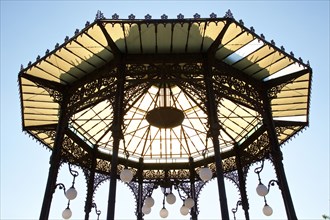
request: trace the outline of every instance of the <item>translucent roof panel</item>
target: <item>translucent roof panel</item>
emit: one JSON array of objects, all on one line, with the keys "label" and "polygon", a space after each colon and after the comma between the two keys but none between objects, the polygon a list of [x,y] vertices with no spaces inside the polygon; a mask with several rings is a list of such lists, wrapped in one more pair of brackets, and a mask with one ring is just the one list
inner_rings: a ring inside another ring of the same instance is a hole
[{"label": "translucent roof panel", "polygon": [[23,105],[22,104],[23,121],[23,125],[26,127],[52,125],[58,123],[59,104],[55,102],[51,96],[50,98],[48,91],[27,79],[21,78],[21,94],[22,92],[21,98]]}]

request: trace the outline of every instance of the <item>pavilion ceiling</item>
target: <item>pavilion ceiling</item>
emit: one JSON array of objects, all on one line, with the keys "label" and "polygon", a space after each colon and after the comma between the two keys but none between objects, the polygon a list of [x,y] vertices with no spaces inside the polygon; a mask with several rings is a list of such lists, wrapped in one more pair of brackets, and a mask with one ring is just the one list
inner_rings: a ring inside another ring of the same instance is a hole
[{"label": "pavilion ceiling", "polygon": [[[259,159],[264,156],[267,149],[267,136],[263,122],[262,93],[271,99],[272,113],[280,145],[308,125],[309,105],[312,70],[309,66],[285,51],[283,47],[278,48],[273,41],[269,42],[255,33],[253,29],[247,29],[241,21],[237,21],[230,16],[205,18],[152,19],[148,17],[144,19],[119,19],[115,17],[108,19],[101,16],[81,30],[77,30],[72,38],[67,37],[62,45],[57,44],[53,51],[46,50],[46,54],[27,66],[22,68],[19,74],[23,129],[47,146],[52,149],[62,103],[66,103],[67,115],[69,124],[65,143],[66,155],[83,164],[84,159],[94,148],[98,148],[100,172],[109,165],[112,149],[112,135],[111,130],[115,110],[113,105],[119,75],[123,75],[125,80],[124,91],[123,140],[120,145],[119,155],[123,160],[128,154],[131,167],[142,157],[145,163],[154,164],[164,163],[168,166],[178,163],[187,163],[190,156],[197,162],[204,159],[203,152],[207,150],[207,157],[212,158],[214,153],[211,140],[207,140],[209,124],[205,102],[207,89],[204,80],[206,71],[210,74],[214,88],[218,119],[220,123],[220,147],[224,157],[224,163],[228,162],[227,171],[234,169],[230,158],[234,147],[239,146],[246,155],[246,163]],[[146,117],[151,110],[164,105],[178,109],[184,114],[184,120],[179,126],[165,129],[150,125]]]}]

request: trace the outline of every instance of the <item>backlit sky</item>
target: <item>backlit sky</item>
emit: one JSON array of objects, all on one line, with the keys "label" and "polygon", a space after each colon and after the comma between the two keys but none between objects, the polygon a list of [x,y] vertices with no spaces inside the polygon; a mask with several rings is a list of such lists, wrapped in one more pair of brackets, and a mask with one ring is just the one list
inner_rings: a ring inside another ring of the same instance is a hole
[{"label": "backlit sky", "polygon": [[[53,50],[56,43],[62,43],[67,35],[72,37],[76,28],[82,29],[87,21],[93,21],[97,10],[101,10],[106,18],[110,18],[116,12],[120,18],[127,18],[131,13],[142,20],[147,13],[158,19],[164,13],[170,18],[174,18],[181,13],[187,18],[191,18],[197,12],[203,17],[208,17],[212,12],[222,17],[229,8],[237,20],[242,19],[247,27],[253,26],[257,34],[263,33],[268,41],[273,39],[278,46],[283,45],[287,51],[293,51],[296,57],[301,57],[306,63],[308,59],[313,70],[313,79],[309,127],[283,146],[284,164],[287,178],[298,219],[322,219],[323,214],[330,215],[329,170],[329,59],[329,1],[5,1],[1,0],[1,148],[1,202],[0,219],[38,219],[44,193],[48,173],[50,152],[22,131],[21,113],[17,79],[21,63],[25,66],[39,55],[43,55],[47,49]],[[263,198],[256,196],[257,176],[251,167],[248,175],[247,186],[251,219],[287,219],[280,191],[276,186],[271,188],[267,200],[274,212],[271,217],[266,217],[262,214]],[[199,219],[221,219],[216,181],[214,179],[203,188],[199,201]],[[118,182],[117,186],[116,219],[136,219],[133,193],[123,184]],[[72,219],[84,219],[83,209],[86,189],[84,176],[81,171],[76,183],[79,197],[71,203]],[[67,204],[62,191],[56,189],[54,196],[49,219],[61,219],[61,214]],[[107,206],[109,181],[98,187],[94,199],[102,213],[100,219],[105,219]],[[225,180],[229,208],[234,208],[239,196],[232,182]],[[145,219],[160,219],[159,212],[162,207],[159,188],[154,194],[156,202],[150,215],[145,216]],[[167,207],[170,213],[168,219],[189,219],[189,216],[182,217],[178,211],[182,204],[177,194],[177,204]],[[69,187],[72,180],[66,165],[60,169],[58,181]],[[267,162],[261,176],[264,183],[276,178],[272,166]],[[237,213],[237,219],[244,219],[243,211],[240,207]],[[93,209],[90,219],[97,219]],[[229,209],[230,218],[234,218]]]}]

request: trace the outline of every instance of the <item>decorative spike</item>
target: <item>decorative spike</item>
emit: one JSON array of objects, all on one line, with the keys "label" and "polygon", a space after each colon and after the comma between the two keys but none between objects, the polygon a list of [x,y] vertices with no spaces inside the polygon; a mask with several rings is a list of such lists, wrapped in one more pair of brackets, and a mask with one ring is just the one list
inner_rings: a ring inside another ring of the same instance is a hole
[{"label": "decorative spike", "polygon": [[127,17],[131,20],[134,20],[135,19],[135,15],[133,14],[131,14]]},{"label": "decorative spike", "polygon": [[285,50],[284,46],[281,46],[281,50],[284,51],[285,51]]},{"label": "decorative spike", "polygon": [[250,29],[251,32],[254,33],[255,33],[255,30],[253,26],[251,26]]},{"label": "decorative spike", "polygon": [[50,51],[48,48],[45,53],[45,55],[48,55]]},{"label": "decorative spike", "polygon": [[234,18],[232,13],[230,9],[225,13],[225,16],[223,17],[228,18]]},{"label": "decorative spike", "polygon": [[180,13],[181,14],[177,15],[177,19],[184,19],[184,15]]},{"label": "decorative spike", "polygon": [[66,36],[64,40],[64,42],[68,42],[69,40],[69,36]]},{"label": "decorative spike", "polygon": [[28,63],[28,66],[31,66],[32,64],[32,62],[30,60]]},{"label": "decorative spike", "polygon": [[195,13],[193,17],[195,18],[193,19],[199,19],[200,18],[200,14],[196,13]]},{"label": "decorative spike", "polygon": [[311,61],[307,60],[307,66],[310,66],[310,62]]},{"label": "decorative spike", "polygon": [[297,58],[299,59],[299,61],[303,63],[303,59],[301,57]]},{"label": "decorative spike", "polygon": [[116,13],[112,15],[112,19],[117,20],[119,19],[119,15]]},{"label": "decorative spike", "polygon": [[95,20],[104,19],[105,19],[104,15],[103,14],[100,10],[98,10],[96,15]]},{"label": "decorative spike", "polygon": [[149,14],[147,14],[146,16],[145,14],[145,19],[148,20],[149,20],[153,17]]},{"label": "decorative spike", "polygon": [[40,55],[39,54],[36,58],[36,62],[37,61],[40,59]]},{"label": "decorative spike", "polygon": [[164,13],[161,17],[161,19],[168,19],[168,16],[165,14]]},{"label": "decorative spike", "polygon": [[23,64],[20,65],[20,70],[22,71],[24,68]]},{"label": "decorative spike", "polygon": [[244,23],[242,19],[240,19],[239,22],[243,27],[244,25]]},{"label": "decorative spike", "polygon": [[264,34],[261,34],[260,36],[264,41],[265,39],[265,38]]},{"label": "decorative spike", "polygon": [[74,34],[76,35],[79,34],[79,29],[76,29]]},{"label": "decorative spike", "polygon": [[89,23],[91,22],[87,21],[86,20],[85,27],[87,27],[91,24]]},{"label": "decorative spike", "polygon": [[290,55],[294,57],[294,54],[291,50]]},{"label": "decorative spike", "polygon": [[210,15],[210,18],[217,18],[217,15],[216,14],[212,12]]},{"label": "decorative spike", "polygon": [[273,40],[271,40],[271,44],[274,45],[275,45],[275,41]]},{"label": "decorative spike", "polygon": [[59,46],[59,43],[56,43],[55,48],[56,50]]}]

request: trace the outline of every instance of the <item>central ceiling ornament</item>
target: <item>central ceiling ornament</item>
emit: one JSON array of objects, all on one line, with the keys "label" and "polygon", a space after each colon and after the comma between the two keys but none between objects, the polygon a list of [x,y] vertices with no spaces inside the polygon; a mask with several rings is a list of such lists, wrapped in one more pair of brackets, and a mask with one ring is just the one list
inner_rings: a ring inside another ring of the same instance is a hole
[{"label": "central ceiling ornament", "polygon": [[167,129],[176,127],[182,124],[182,123],[184,119],[184,115],[183,111],[175,107],[172,106],[175,105],[171,88],[172,85],[165,84],[162,86],[157,87],[159,88],[156,98],[156,103],[157,101],[158,106],[146,113],[146,119],[150,125],[154,126],[158,128],[163,128]]},{"label": "central ceiling ornament", "polygon": [[158,107],[148,112],[146,116],[146,120],[148,121],[150,125],[160,128],[173,128],[178,126],[181,125],[184,119],[184,115],[182,111],[178,109],[177,108],[164,106],[165,107]]}]

